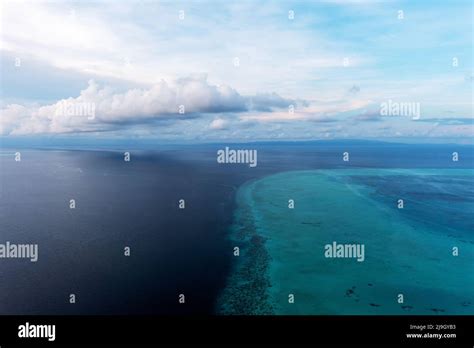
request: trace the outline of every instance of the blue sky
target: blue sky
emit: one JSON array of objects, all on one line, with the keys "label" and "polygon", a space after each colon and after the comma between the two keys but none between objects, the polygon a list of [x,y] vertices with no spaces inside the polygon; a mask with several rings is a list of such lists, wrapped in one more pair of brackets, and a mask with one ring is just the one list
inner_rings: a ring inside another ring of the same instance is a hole
[{"label": "blue sky", "polygon": [[[342,139],[401,139],[426,142],[470,142],[473,135],[473,6],[471,1],[253,1],[87,1],[83,2],[51,1],[2,2],[0,134],[7,137],[30,136],[86,136],[98,138],[151,138],[164,141],[232,141]],[[393,110],[390,115],[382,115],[381,108],[388,103],[397,106],[408,105],[418,112],[416,116]]]}]

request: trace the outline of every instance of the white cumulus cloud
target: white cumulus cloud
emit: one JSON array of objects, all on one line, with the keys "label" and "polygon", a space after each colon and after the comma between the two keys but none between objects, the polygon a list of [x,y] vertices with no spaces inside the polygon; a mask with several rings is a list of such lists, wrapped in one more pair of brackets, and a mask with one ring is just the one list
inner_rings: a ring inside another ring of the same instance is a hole
[{"label": "white cumulus cloud", "polygon": [[[83,132],[111,130],[136,124],[144,124],[165,119],[180,119],[190,117],[197,117],[202,114],[213,113],[244,112],[254,108],[267,110],[269,112],[295,102],[283,98],[275,94],[251,96],[243,96],[234,89],[228,86],[211,85],[205,76],[195,76],[179,79],[170,83],[163,81],[145,89],[135,88],[120,93],[109,87],[102,87],[91,79],[87,88],[81,91],[79,96],[60,100],[55,103],[42,106],[28,107],[12,104],[1,110],[0,127],[1,134],[21,135],[27,134]],[[210,127],[214,129],[222,128],[225,124],[224,120],[217,119]]]}]

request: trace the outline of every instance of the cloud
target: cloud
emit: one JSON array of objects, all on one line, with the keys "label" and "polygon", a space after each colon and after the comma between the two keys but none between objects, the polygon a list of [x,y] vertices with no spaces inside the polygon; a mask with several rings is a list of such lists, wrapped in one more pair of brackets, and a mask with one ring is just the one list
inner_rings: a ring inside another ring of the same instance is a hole
[{"label": "cloud", "polygon": [[[264,113],[260,112],[256,113],[251,112],[241,116],[240,119],[248,121],[256,121],[264,123],[275,122],[283,122],[306,121],[326,123],[335,122],[343,120],[344,114],[351,112],[356,112],[366,107],[373,102],[370,100],[362,100],[364,99],[351,100],[335,99],[337,100],[323,101],[313,100],[293,101],[290,105],[295,106],[292,108],[286,108],[286,110],[277,110],[270,113]],[[271,105],[277,105],[279,104],[268,103]],[[282,109],[284,104],[282,103]]]},{"label": "cloud", "polygon": [[356,85],[354,85],[347,91],[351,94],[356,94],[360,92],[360,87]]},{"label": "cloud", "polygon": [[[297,20],[289,23],[287,6],[280,4],[267,4],[263,7],[257,2],[248,2],[244,5],[223,2],[178,4],[173,2],[128,1],[119,3],[103,2],[84,3],[76,2],[23,2],[5,1],[2,5],[2,16],[3,32],[1,39],[2,49],[30,61],[38,61],[59,69],[67,69],[104,78],[114,78],[141,84],[155,84],[162,79],[168,80],[195,73],[207,73],[211,81],[233,86],[243,93],[250,94],[270,90],[286,95],[293,90],[293,81],[305,81],[309,78],[315,79],[326,71],[341,68],[344,57],[349,56],[351,66],[367,65],[369,57],[336,42],[318,30],[307,30],[312,21],[316,20],[315,11],[308,11],[312,16],[298,12]],[[241,62],[237,69],[232,62],[237,57]],[[181,21],[178,13],[185,10],[185,16]]]},{"label": "cloud", "polygon": [[[287,108],[289,103],[296,102],[285,99],[274,93],[251,96],[243,96],[234,89],[228,86],[219,86],[210,84],[204,75],[178,79],[171,83],[163,81],[146,89],[135,88],[119,93],[109,87],[101,87],[91,79],[87,88],[81,91],[79,97],[63,99],[52,104],[30,108],[15,104],[7,106],[2,112],[0,127],[1,134],[24,134],[85,132],[111,130],[127,125],[146,124],[163,120],[173,120],[187,118],[198,117],[203,114],[217,114],[247,112],[253,110],[271,112],[275,109],[282,108]],[[222,129],[227,122],[219,118],[211,122],[210,129]]]},{"label": "cloud", "polygon": [[16,104],[12,104],[1,110],[0,119],[0,134],[10,134],[18,125],[23,123],[28,117],[28,109],[21,105]]},{"label": "cloud", "polygon": [[382,117],[379,110],[365,110],[361,113],[357,114],[354,118],[358,121],[369,122],[373,122],[382,121]]},{"label": "cloud", "polygon": [[228,121],[221,118],[216,118],[218,119],[215,119],[210,123],[209,128],[213,130],[221,130],[226,129],[229,124],[229,122]]},{"label": "cloud", "polygon": [[426,122],[439,124],[444,125],[474,125],[474,118],[455,117],[451,117],[449,118],[422,118],[417,122]]},{"label": "cloud", "polygon": [[[379,2],[362,7],[359,0],[297,1],[290,6],[296,12],[293,21],[288,18],[288,3],[270,2],[263,6],[257,2],[188,2],[184,3],[139,1],[115,2],[2,2],[0,52],[2,80],[0,134],[72,133],[109,131],[123,137],[138,134],[154,136],[166,134],[179,138],[206,139],[213,136],[249,139],[269,137],[307,138],[325,136],[390,137],[397,133],[418,136],[442,136],[446,133],[455,136],[471,135],[473,125],[468,119],[472,114],[472,35],[469,5],[462,3],[451,6],[437,3],[429,8],[416,2],[404,3],[405,21],[397,20],[398,4],[389,2]],[[423,117],[419,123],[403,118],[381,118],[369,110],[389,99],[405,102],[416,102],[423,106]],[[411,56],[430,57],[434,59],[412,59],[399,52],[410,52]],[[458,58],[460,67],[452,67],[451,56]],[[15,66],[15,58],[21,58],[21,67]],[[185,18],[179,19],[180,10],[185,10]],[[431,131],[433,120],[440,124]]]},{"label": "cloud", "polygon": [[288,99],[283,98],[274,92],[270,94],[257,94],[256,96],[249,98],[250,106],[251,104],[251,109],[258,111],[263,111],[268,112],[272,110],[272,108],[289,108],[291,104],[295,107],[296,101]]}]

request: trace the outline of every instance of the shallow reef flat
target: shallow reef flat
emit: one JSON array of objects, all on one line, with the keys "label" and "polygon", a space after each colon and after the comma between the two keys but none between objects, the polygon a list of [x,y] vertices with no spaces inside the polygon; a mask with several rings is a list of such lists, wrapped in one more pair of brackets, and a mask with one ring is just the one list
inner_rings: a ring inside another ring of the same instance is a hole
[{"label": "shallow reef flat", "polygon": [[[468,169],[351,169],[347,170],[321,170],[285,172],[248,182],[241,186],[237,194],[237,209],[230,235],[231,241],[240,248],[240,256],[234,258],[233,270],[218,302],[218,312],[227,314],[474,314],[474,275],[472,269],[474,257],[473,215],[474,210],[473,171]],[[363,263],[352,257],[327,258],[324,247],[335,242],[362,245],[365,251]],[[294,209],[289,209],[289,200],[294,200]],[[399,198],[404,200],[403,208],[399,208]],[[289,300],[291,294],[295,302]]]}]

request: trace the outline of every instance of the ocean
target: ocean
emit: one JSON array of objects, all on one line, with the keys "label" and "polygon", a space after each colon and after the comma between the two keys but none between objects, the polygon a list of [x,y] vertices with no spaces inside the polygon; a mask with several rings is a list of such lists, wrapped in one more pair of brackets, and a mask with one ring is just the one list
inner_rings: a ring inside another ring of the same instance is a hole
[{"label": "ocean", "polygon": [[[316,315],[365,314],[472,314],[474,299],[474,237],[473,233],[474,194],[473,187],[474,169],[338,169],[333,170],[291,171],[270,176],[245,184],[238,192],[238,206],[233,233],[234,243],[241,245],[243,261],[237,263],[229,285],[221,300],[223,313]],[[349,254],[336,258],[331,252],[335,244],[363,245],[362,254],[351,248]],[[403,197],[403,209],[397,202]],[[289,209],[291,199],[295,207]]]},{"label": "ocean", "polygon": [[[37,263],[22,259],[0,259],[0,314],[387,314],[472,314],[474,286],[472,267],[473,253],[473,147],[464,145],[407,145],[357,141],[335,142],[173,145],[154,145],[127,147],[27,148],[2,147],[0,159],[0,243],[37,243],[39,252]],[[253,168],[245,164],[217,163],[216,152],[226,146],[258,150],[258,165]],[[365,260],[324,258],[324,245],[332,242],[365,244]],[[131,151],[131,162],[124,162],[123,151]],[[21,151],[21,162],[15,162],[13,153]],[[351,153],[348,163],[341,159],[345,151]],[[396,202],[404,197],[404,209],[398,209]],[[458,151],[460,160],[453,163],[451,155]],[[288,209],[288,199],[294,199],[295,209]],[[452,256],[453,246],[459,247],[459,256]],[[403,304],[396,302],[399,294],[405,295]],[[70,199],[75,199],[76,209],[70,209]],[[130,256],[124,256],[124,247],[130,247]],[[74,304],[69,303],[70,294],[77,296]],[[179,303],[179,294],[185,294],[185,303]],[[294,294],[294,303],[288,303],[288,294]],[[178,207],[181,199],[185,200],[185,209]],[[240,248],[240,256],[234,256],[236,246]]]}]

